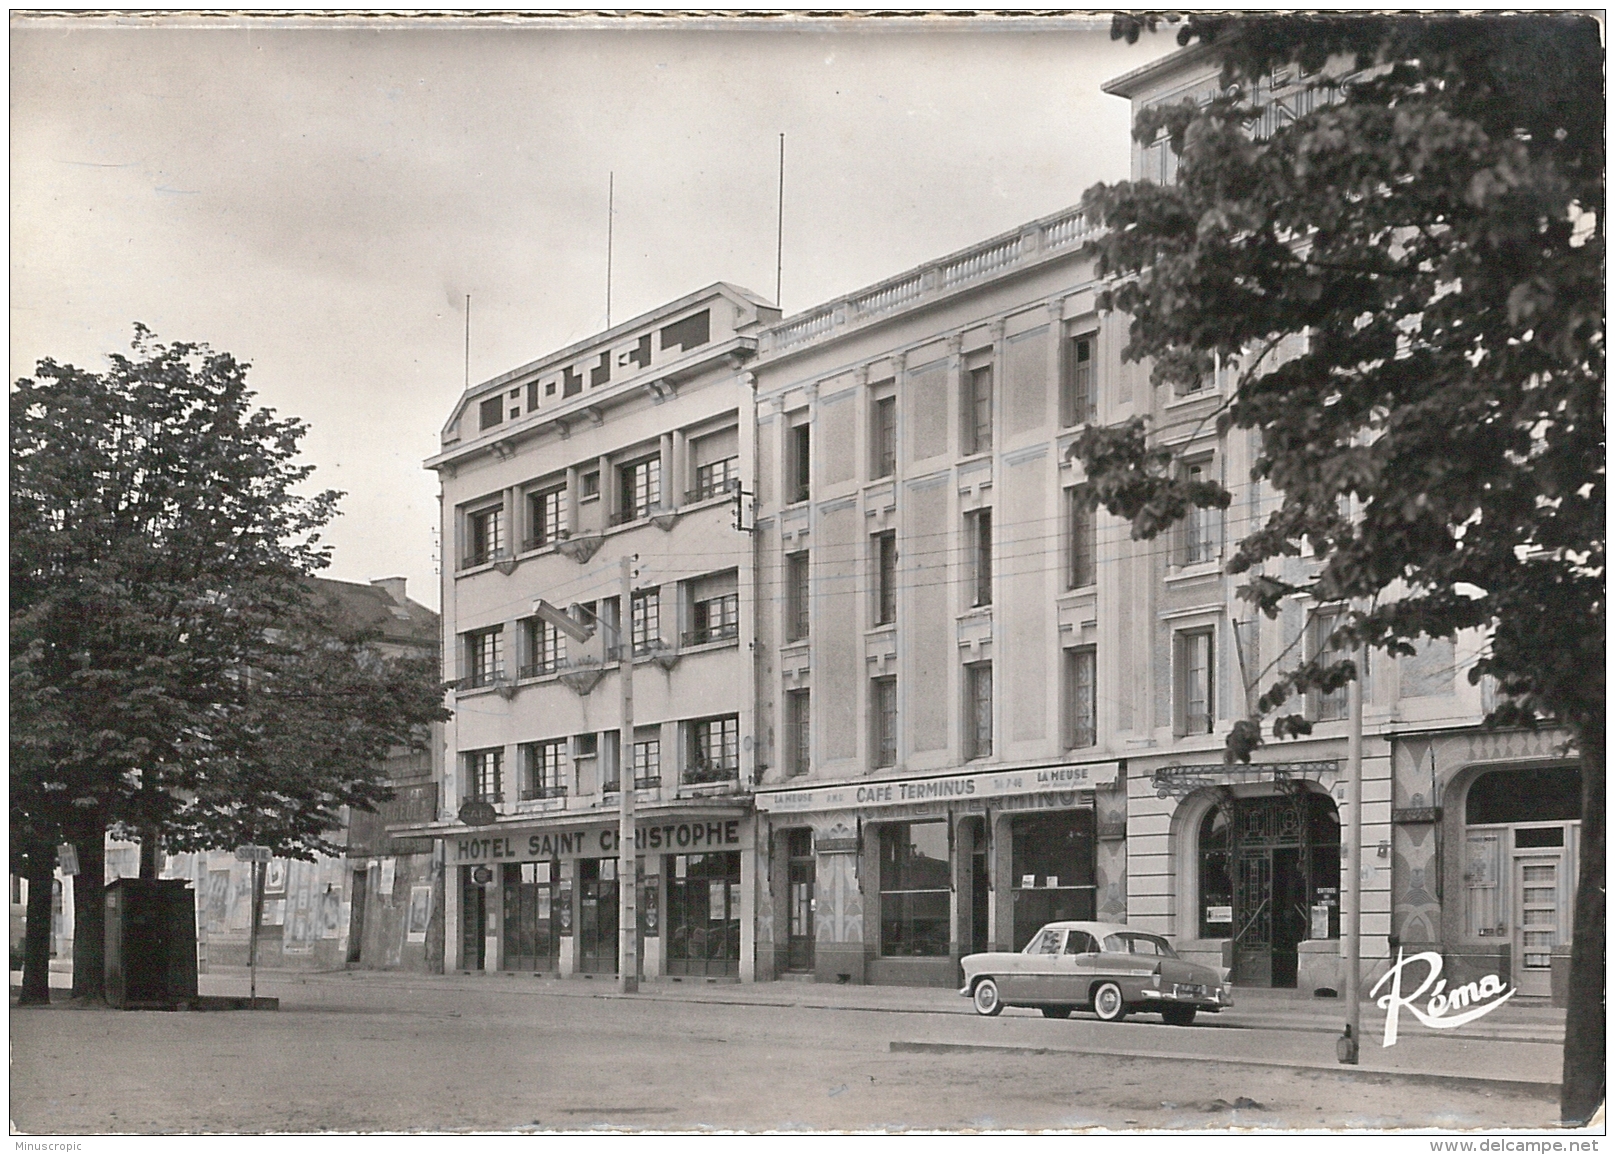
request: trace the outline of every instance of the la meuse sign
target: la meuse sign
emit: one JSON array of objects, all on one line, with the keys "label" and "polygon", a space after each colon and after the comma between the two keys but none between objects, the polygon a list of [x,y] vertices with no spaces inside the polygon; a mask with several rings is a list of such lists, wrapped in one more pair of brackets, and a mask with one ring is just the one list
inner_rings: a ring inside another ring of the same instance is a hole
[{"label": "la meuse sign", "polygon": [[[493,860],[518,861],[536,861],[575,856],[611,856],[618,852],[618,831],[608,828],[542,832],[520,835],[462,838],[456,840],[456,862],[473,862]],[[638,827],[636,834],[636,849],[642,851],[702,851],[741,844],[740,820],[735,819],[705,821],[697,820]]]}]

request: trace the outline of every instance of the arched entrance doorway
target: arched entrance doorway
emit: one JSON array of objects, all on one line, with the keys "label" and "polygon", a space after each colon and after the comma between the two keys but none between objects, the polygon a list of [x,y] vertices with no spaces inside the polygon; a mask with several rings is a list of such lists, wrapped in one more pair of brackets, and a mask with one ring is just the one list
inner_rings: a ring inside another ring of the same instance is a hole
[{"label": "arched entrance doorway", "polygon": [[1232,982],[1250,986],[1293,987],[1297,984],[1298,944],[1306,939],[1339,938],[1340,830],[1337,810],[1330,796],[1297,785],[1278,793],[1246,797],[1225,796],[1201,820],[1198,843],[1201,938],[1224,938],[1232,941]]}]

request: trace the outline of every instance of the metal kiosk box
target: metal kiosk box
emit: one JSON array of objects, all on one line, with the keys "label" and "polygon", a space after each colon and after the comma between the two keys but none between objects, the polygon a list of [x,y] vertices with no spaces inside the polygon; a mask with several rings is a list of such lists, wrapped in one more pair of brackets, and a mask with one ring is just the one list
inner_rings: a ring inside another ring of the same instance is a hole
[{"label": "metal kiosk box", "polygon": [[195,1004],[198,994],[194,894],[189,883],[182,879],[164,880],[121,878],[105,886],[105,996],[110,1006],[125,1009],[174,1009],[183,1004]]}]

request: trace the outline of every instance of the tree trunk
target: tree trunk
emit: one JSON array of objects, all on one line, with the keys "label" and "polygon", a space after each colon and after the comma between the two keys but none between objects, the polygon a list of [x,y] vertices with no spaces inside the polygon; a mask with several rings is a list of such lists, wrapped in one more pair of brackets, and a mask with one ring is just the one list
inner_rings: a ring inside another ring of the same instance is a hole
[{"label": "tree trunk", "polygon": [[52,925],[52,904],[54,876],[54,849],[47,846],[34,846],[29,851],[25,876],[28,888],[25,922],[25,946],[22,984],[19,1005],[49,1004],[49,965]]},{"label": "tree trunk", "polygon": [[158,878],[161,868],[161,852],[159,836],[156,825],[142,827],[140,842],[139,877],[144,880],[154,880]]},{"label": "tree trunk", "polygon": [[105,932],[104,902],[105,823],[97,816],[86,820],[73,832],[79,864],[79,873],[74,876],[74,932],[72,997],[104,1002]]},{"label": "tree trunk", "polygon": [[1603,1102],[1605,1091],[1605,933],[1606,921],[1604,880],[1605,858],[1605,779],[1603,721],[1601,716],[1581,728],[1583,794],[1579,875],[1576,896],[1562,1079],[1561,1122],[1576,1127],[1587,1123]]}]

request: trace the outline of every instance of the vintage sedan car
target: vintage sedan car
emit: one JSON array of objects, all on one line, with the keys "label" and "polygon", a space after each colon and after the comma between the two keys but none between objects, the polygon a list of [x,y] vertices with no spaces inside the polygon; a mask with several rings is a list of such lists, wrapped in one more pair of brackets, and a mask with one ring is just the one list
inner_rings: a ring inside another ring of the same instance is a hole
[{"label": "vintage sedan car", "polygon": [[975,1010],[983,1016],[998,1015],[1005,1006],[1037,1007],[1049,1018],[1066,1018],[1076,1009],[1092,1010],[1102,1021],[1119,1021],[1131,1012],[1157,1012],[1171,1025],[1190,1025],[1199,1010],[1214,1013],[1232,1005],[1227,969],[1215,969],[1180,959],[1165,938],[1121,925],[1094,922],[1064,921],[1046,924],[1020,952],[972,953],[961,960],[966,982],[958,994],[972,999]]}]

